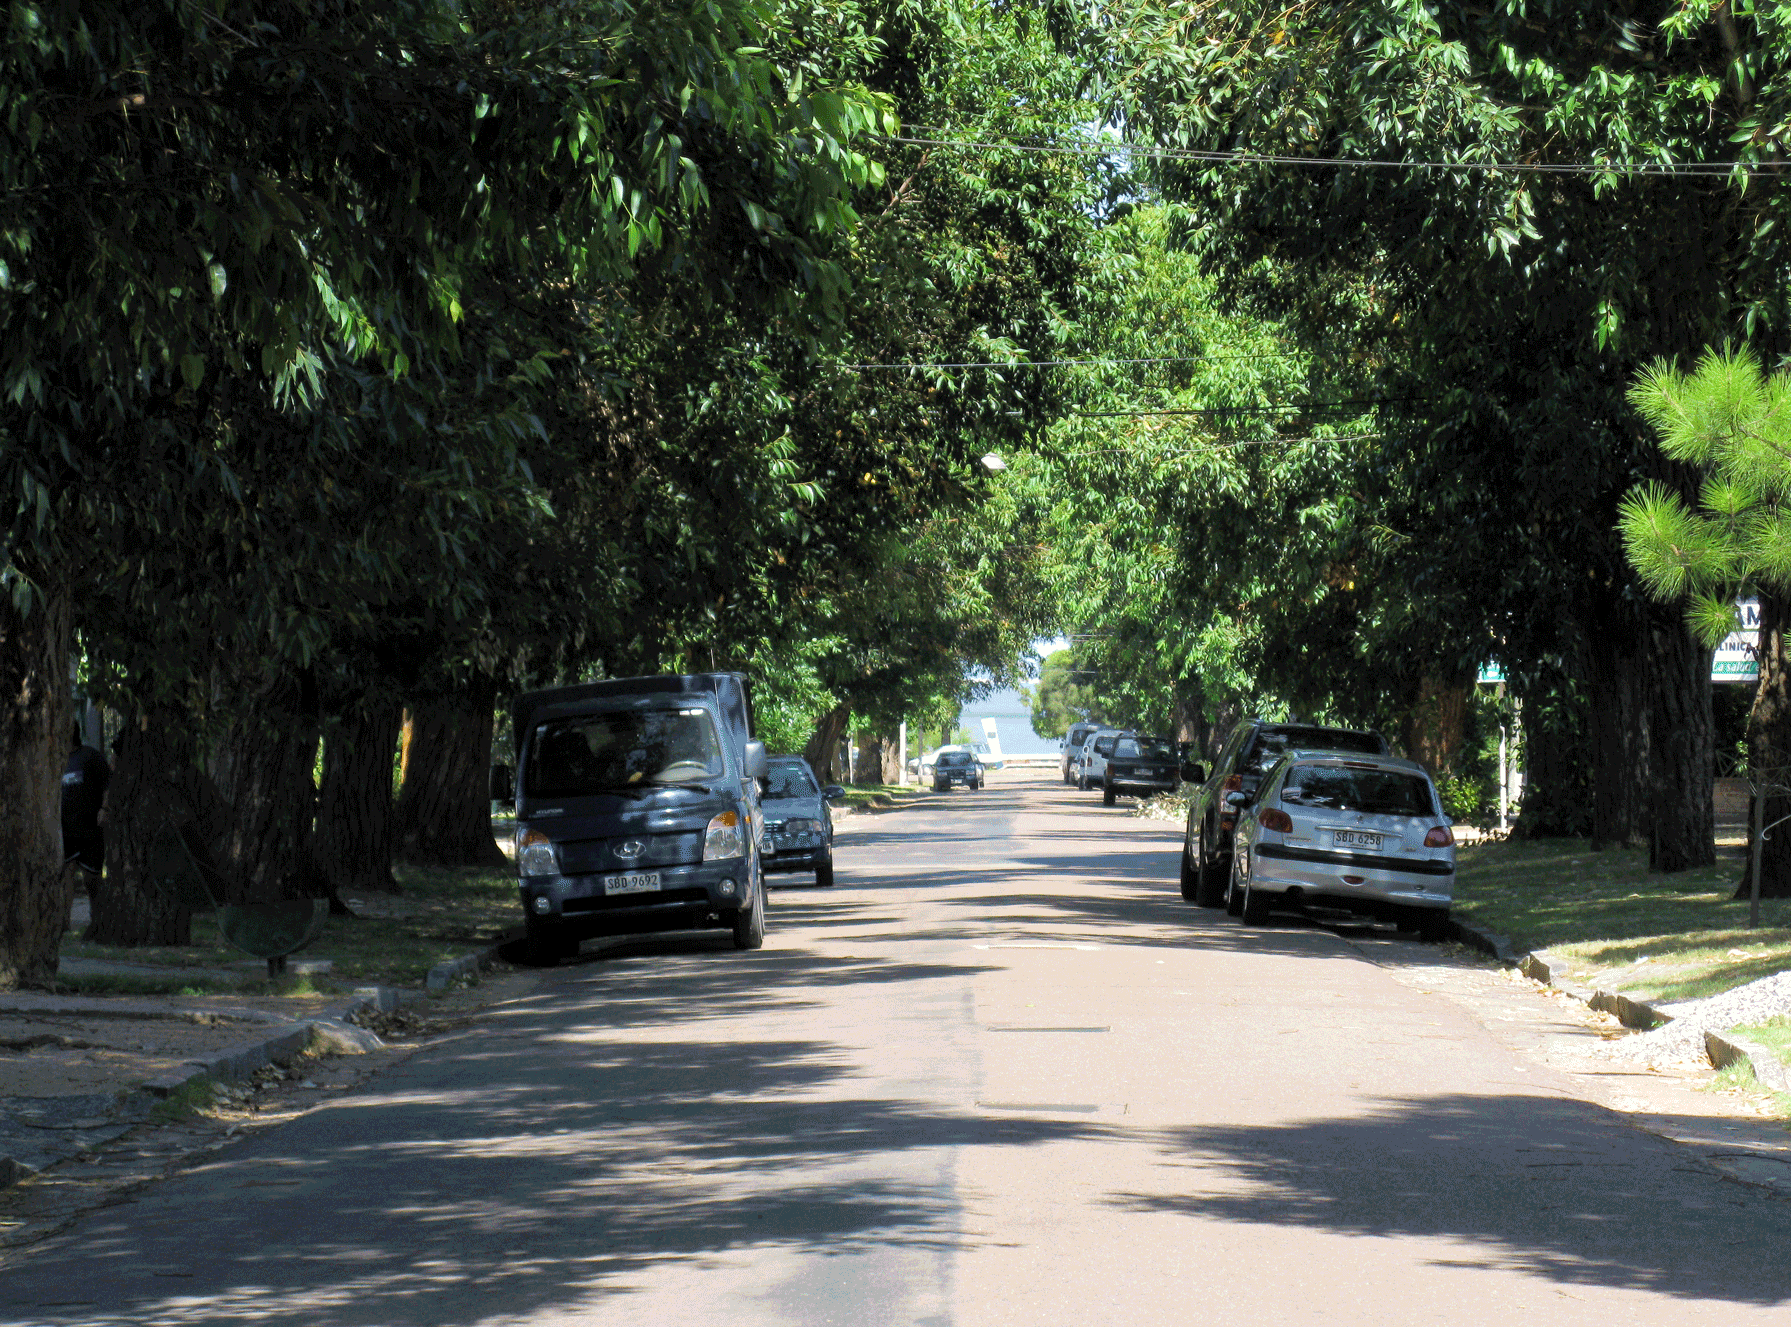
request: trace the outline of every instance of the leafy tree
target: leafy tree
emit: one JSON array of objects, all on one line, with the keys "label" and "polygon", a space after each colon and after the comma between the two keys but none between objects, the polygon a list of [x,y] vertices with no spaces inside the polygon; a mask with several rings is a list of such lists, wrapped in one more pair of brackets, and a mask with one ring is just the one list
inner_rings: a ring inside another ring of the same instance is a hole
[{"label": "leafy tree", "polygon": [[[10,139],[1,205],[0,478],[9,496],[0,551],[0,675],[17,704],[0,730],[0,768],[23,795],[0,806],[0,985],[49,974],[66,899],[58,881],[54,805],[72,601],[115,571],[110,550],[220,548],[231,527],[302,552],[313,527],[258,520],[267,492],[246,491],[238,473],[265,462],[291,490],[328,493],[344,474],[405,473],[427,505],[435,557],[464,555],[485,499],[481,480],[515,470],[516,439],[530,428],[526,398],[460,413],[461,315],[480,273],[502,270],[603,286],[655,269],[697,275],[708,294],[729,296],[742,271],[792,318],[839,303],[839,270],[827,251],[853,218],[845,192],[877,175],[842,139],[880,120],[880,103],[843,89],[785,83],[756,40],[761,11],[743,3],[640,10],[602,0],[538,10],[414,0],[372,6],[351,0],[159,0],[149,5],[55,3],[13,10],[0,68]],[[325,616],[284,594],[250,602],[258,657],[300,667],[331,633]],[[402,585],[409,567],[392,542],[348,548],[365,581]],[[294,748],[251,780],[261,798],[311,767]],[[320,564],[270,558],[245,573],[287,587]],[[246,826],[289,822],[273,804],[239,808]],[[302,679],[269,675],[270,694],[305,695]],[[507,378],[478,364],[474,382]]]},{"label": "leafy tree", "polygon": [[[1436,476],[1394,531],[1406,541],[1405,582],[1452,606],[1491,581],[1494,595],[1466,637],[1495,644],[1512,675],[1567,670],[1587,696],[1595,762],[1595,837],[1648,839],[1656,867],[1677,869],[1711,860],[1706,660],[1700,643],[1641,595],[1613,534],[1617,504],[1636,481],[1653,478],[1689,494],[1696,479],[1652,447],[1623,394],[1634,369],[1654,355],[1684,355],[1744,330],[1777,346],[1786,326],[1782,246],[1784,190],[1749,187],[1754,164],[1774,161],[1784,129],[1791,31],[1781,10],[1711,3],[1458,5],[1139,3],[1058,10],[1095,62],[1094,82],[1136,135],[1168,149],[1245,156],[1166,159],[1155,173],[1171,196],[1198,208],[1215,266],[1240,288],[1265,269],[1298,275],[1289,312],[1315,332],[1327,323],[1322,294],[1341,277],[1373,281],[1375,334],[1361,349],[1378,362],[1384,466]],[[1744,165],[1661,172],[1659,164],[1739,162]]]},{"label": "leafy tree", "polygon": [[1062,739],[1073,723],[1080,721],[1104,722],[1097,707],[1093,689],[1089,684],[1090,672],[1079,664],[1074,648],[1066,648],[1052,652],[1043,659],[1038,682],[1029,699],[1032,729],[1038,736],[1050,739]]},{"label": "leafy tree", "polygon": [[[1671,603],[1686,602],[1693,629],[1711,646],[1736,627],[1735,597],[1752,593],[1761,596],[1761,679],[1748,725],[1749,772],[1772,789],[1762,810],[1767,824],[1791,814],[1791,719],[1791,690],[1781,646],[1791,611],[1791,373],[1765,374],[1750,349],[1708,350],[1689,374],[1661,360],[1639,374],[1630,394],[1637,409],[1658,433],[1665,453],[1705,475],[1695,507],[1677,491],[1655,482],[1634,489],[1622,507],[1621,526],[1626,551],[1652,595]],[[1768,835],[1761,860],[1763,895],[1791,897],[1791,835]],[[1744,870],[1741,891],[1747,890],[1750,874]]]}]

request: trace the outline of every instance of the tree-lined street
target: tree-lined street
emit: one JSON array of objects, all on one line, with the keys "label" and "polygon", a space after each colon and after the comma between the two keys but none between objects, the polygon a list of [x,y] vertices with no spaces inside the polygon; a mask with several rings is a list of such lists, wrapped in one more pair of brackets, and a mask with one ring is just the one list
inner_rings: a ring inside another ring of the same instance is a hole
[{"label": "tree-lined street", "polygon": [[[1791,1234],[1791,1203],[1723,1176],[1711,1159],[1758,1144],[1760,1127],[1726,1117],[1719,1100],[1590,1052],[1601,1039],[1591,1020],[1480,963],[1371,929],[1286,919],[1249,929],[1176,896],[1176,827],[1097,807],[1059,784],[1007,772],[982,792],[945,794],[850,823],[839,839],[837,887],[776,889],[766,949],[737,954],[724,936],[593,944],[576,964],[506,979],[505,998],[356,1090],[237,1143],[28,1252],[0,1274],[0,1320],[10,1324],[740,1323],[1437,1322],[1558,1313],[1584,1325],[1778,1321],[1791,1294],[1774,1250]],[[1675,1144],[1648,1128],[1705,1139]]]}]

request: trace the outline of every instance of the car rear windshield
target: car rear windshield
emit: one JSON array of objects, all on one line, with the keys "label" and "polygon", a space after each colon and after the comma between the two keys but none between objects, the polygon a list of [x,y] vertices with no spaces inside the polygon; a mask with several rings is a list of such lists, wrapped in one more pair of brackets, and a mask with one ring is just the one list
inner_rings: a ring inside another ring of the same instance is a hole
[{"label": "car rear windshield", "polygon": [[819,790],[806,767],[793,765],[771,765],[766,789],[762,797],[766,800],[818,797]]},{"label": "car rear windshield", "polygon": [[1282,784],[1281,799],[1284,803],[1366,813],[1427,817],[1435,814],[1429,783],[1422,777],[1407,773],[1329,765],[1297,765],[1290,770]]},{"label": "car rear windshield", "polygon": [[666,708],[622,711],[554,720],[537,726],[523,781],[525,795],[540,798],[579,796],[658,785],[694,782],[721,776],[726,771],[712,716],[703,708]]},{"label": "car rear windshield", "polygon": [[1285,726],[1260,730],[1241,765],[1244,771],[1260,774],[1268,768],[1281,753],[1294,749],[1308,748],[1377,754],[1382,754],[1381,742],[1375,734],[1349,730],[1310,726]]},{"label": "car rear windshield", "polygon": [[1146,738],[1120,737],[1115,743],[1112,754],[1116,758],[1136,758],[1171,761],[1177,759],[1173,745],[1166,741]]},{"label": "car rear windshield", "polygon": [[951,767],[966,766],[972,763],[970,754],[963,752],[947,752],[938,756],[936,764],[941,767]]}]

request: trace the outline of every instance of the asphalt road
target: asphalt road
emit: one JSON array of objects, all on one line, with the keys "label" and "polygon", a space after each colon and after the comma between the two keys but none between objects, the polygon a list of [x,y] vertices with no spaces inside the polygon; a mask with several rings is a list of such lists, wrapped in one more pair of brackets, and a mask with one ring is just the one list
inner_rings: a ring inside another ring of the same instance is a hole
[{"label": "asphalt road", "polygon": [[1725,1179],[1521,1055],[1470,1011],[1411,978],[1435,951],[1287,919],[1258,929],[1182,904],[1173,884],[1177,831],[1037,781],[932,797],[905,811],[855,819],[840,843],[837,888],[777,890],[766,949],[741,955],[720,938],[641,941],[562,967],[367,1085],[89,1217],[0,1276],[0,1321],[9,1324],[718,1324],[1461,1323],[1546,1313],[1582,1326],[1787,1321],[1791,1204]]}]

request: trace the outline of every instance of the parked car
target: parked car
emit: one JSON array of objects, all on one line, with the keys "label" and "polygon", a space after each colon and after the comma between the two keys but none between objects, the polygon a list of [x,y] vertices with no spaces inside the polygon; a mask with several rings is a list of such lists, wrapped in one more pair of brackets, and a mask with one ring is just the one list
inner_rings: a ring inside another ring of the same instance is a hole
[{"label": "parked car", "polygon": [[814,871],[817,886],[830,887],[835,882],[832,852],[834,829],[829,803],[846,795],[839,785],[820,786],[811,766],[799,755],[773,755],[769,757],[769,774],[760,800],[764,816],[764,869],[768,872]]},{"label": "parked car", "polygon": [[738,673],[615,679],[525,693],[514,701],[517,864],[529,959],[546,964],[576,954],[583,937],[712,927],[732,930],[735,947],[754,950],[764,943],[765,911],[761,850],[760,781],[768,776],[767,752],[751,731],[747,680]]},{"label": "parked car", "polygon": [[1332,752],[1294,751],[1276,761],[1256,794],[1232,793],[1241,800],[1227,889],[1227,909],[1249,924],[1261,924],[1272,907],[1326,906],[1390,921],[1429,940],[1441,940],[1446,932],[1455,874],[1454,837],[1429,774],[1416,762],[1387,756],[1370,758]]},{"label": "parked car", "polygon": [[1199,785],[1190,801],[1180,865],[1181,896],[1202,906],[1218,907],[1225,898],[1237,810],[1225,801],[1227,793],[1254,793],[1268,767],[1289,748],[1338,750],[1360,754],[1387,755],[1390,749],[1379,733],[1298,723],[1276,723],[1249,717],[1235,726],[1210,773],[1195,763],[1183,765],[1182,779]]},{"label": "parked car", "polygon": [[1089,735],[1085,741],[1077,765],[1077,787],[1081,792],[1104,783],[1107,760],[1116,740],[1126,731],[1105,726]]},{"label": "parked car", "polygon": [[1157,792],[1172,791],[1178,786],[1180,763],[1175,745],[1170,739],[1137,736],[1128,733],[1117,736],[1107,760],[1103,781],[1103,803],[1113,806],[1117,795],[1124,793],[1145,797]]},{"label": "parked car", "polygon": [[984,778],[982,767],[972,752],[961,750],[939,752],[933,768],[933,787],[935,791],[946,791],[955,786],[962,786],[974,790],[983,788]]},{"label": "parked car", "polygon": [[1060,767],[1062,779],[1065,784],[1073,784],[1077,780],[1074,771],[1086,738],[1099,729],[1101,725],[1084,721],[1079,721],[1071,725],[1061,745]]}]

